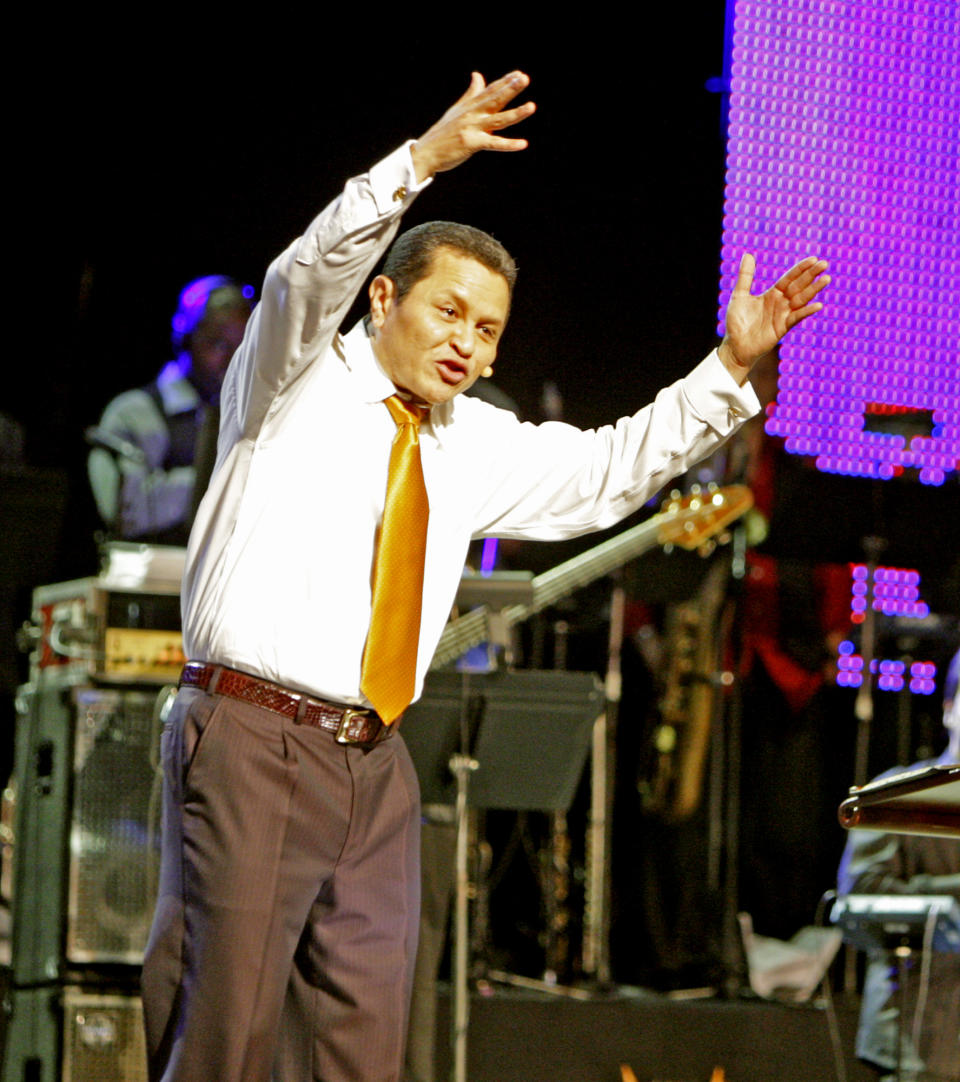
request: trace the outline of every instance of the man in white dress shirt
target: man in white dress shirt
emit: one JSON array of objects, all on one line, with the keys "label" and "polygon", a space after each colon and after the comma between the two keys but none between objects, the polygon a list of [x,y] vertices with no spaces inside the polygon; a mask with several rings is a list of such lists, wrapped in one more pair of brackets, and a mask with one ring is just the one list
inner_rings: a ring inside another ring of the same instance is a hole
[{"label": "man in white dress shirt", "polygon": [[419,787],[401,737],[377,715],[361,687],[372,602],[371,576],[396,425],[384,401],[396,394],[424,411],[418,441],[429,510],[414,693],[416,697],[451,605],[472,536],[564,538],[612,525],[721,441],[759,407],[745,380],[752,364],[794,324],[818,309],[826,264],[812,258],[799,263],[762,296],[751,297],[752,260],[744,259],[720,348],[638,414],[591,433],[558,423],[535,426],[461,393],[491,369],[510,310],[513,261],[496,241],[473,229],[434,223],[408,237],[369,286],[370,318],[341,337],[340,322],[396,232],[403,211],[437,173],[454,168],[479,150],[519,151],[527,141],[497,134],[533,113],[533,103],[510,106],[529,80],[517,71],[489,85],[475,72],[467,92],[422,136],[353,180],[267,272],[262,297],[223,384],[217,465],[191,534],[184,587],[184,637],[189,663],[164,733],[164,850],[157,910],[145,960],[143,988],[151,1078],[167,1081],[300,1080],[386,1082],[400,1078],[418,910]]}]

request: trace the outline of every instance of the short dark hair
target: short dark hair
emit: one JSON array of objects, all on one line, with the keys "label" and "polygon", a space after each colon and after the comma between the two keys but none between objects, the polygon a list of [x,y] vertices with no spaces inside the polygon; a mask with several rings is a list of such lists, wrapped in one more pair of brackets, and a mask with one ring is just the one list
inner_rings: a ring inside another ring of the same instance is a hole
[{"label": "short dark hair", "polygon": [[489,234],[472,226],[446,221],[431,221],[409,229],[398,237],[388,252],[382,272],[395,283],[397,301],[402,300],[415,284],[429,274],[435,253],[438,249],[446,248],[476,260],[505,279],[511,294],[518,274],[515,262],[503,245]]}]

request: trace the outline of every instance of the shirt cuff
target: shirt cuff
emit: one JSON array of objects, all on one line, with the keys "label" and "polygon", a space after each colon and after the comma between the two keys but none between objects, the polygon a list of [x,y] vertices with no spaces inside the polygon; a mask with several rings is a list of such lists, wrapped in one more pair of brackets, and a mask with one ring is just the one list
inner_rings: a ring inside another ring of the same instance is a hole
[{"label": "shirt cuff", "polygon": [[739,385],[720,359],[715,348],[683,381],[684,394],[695,410],[712,428],[721,433],[729,433],[745,420],[760,412],[761,405],[750,382]]},{"label": "shirt cuff", "polygon": [[379,214],[383,216],[405,209],[418,193],[430,184],[432,178],[428,178],[422,183],[418,183],[412,157],[413,140],[409,140],[404,144],[372,167],[368,174],[371,191]]}]

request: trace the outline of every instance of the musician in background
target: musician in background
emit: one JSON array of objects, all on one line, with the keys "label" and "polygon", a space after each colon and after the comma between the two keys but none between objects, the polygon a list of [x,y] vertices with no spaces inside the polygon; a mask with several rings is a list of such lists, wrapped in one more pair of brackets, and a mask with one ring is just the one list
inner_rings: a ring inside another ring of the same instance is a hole
[{"label": "musician in background", "polygon": [[[915,964],[899,994],[894,994],[895,968],[891,955],[878,950],[869,956],[856,1048],[858,1056],[877,1068],[883,1079],[893,1080],[897,1061],[897,1039],[902,1034],[902,1074],[903,1082],[958,1082],[960,1078],[960,954],[937,953],[931,958],[929,988],[923,988],[924,966]],[[951,895],[960,901],[960,839],[852,830],[843,856],[838,876],[839,893],[899,895]],[[938,759],[913,764],[908,770],[960,761],[960,697],[957,693],[960,670],[960,649],[951,661],[944,686],[944,725],[949,743]],[[898,1023],[898,1007],[901,995],[904,1008],[901,1027]],[[881,776],[889,779],[906,768],[898,767]],[[916,1019],[918,999],[923,997],[922,1015]]]},{"label": "musician in background", "polygon": [[175,356],[149,385],[122,393],[108,404],[98,427],[87,434],[94,447],[89,456],[88,473],[99,513],[114,537],[185,546],[196,508],[206,487],[215,459],[221,385],[228,365],[241,340],[251,308],[252,287],[242,287],[229,278],[213,274],[193,281],[184,286],[172,322],[172,343]]}]

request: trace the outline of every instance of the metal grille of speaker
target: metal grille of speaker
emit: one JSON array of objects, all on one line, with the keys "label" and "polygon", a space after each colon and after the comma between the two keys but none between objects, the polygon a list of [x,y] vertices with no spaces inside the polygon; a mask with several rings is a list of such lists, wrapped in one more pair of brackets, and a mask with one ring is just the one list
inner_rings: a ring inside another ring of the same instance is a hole
[{"label": "metal grille of speaker", "polygon": [[159,857],[161,771],[158,766],[159,724],[154,718],[155,692],[79,688],[74,692],[76,708],[73,795],[70,852],[69,901],[66,954],[69,961],[141,964],[155,900]]},{"label": "metal grille of speaker", "polygon": [[141,1000],[136,996],[98,995],[70,987],[64,989],[63,1067],[62,1082],[147,1082],[146,1056],[143,1032]]}]

